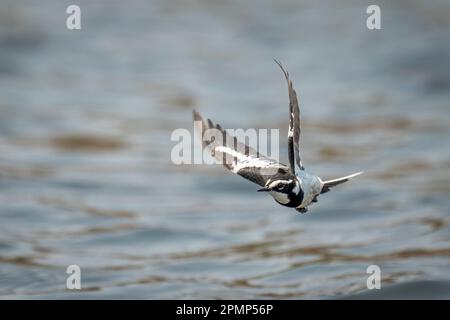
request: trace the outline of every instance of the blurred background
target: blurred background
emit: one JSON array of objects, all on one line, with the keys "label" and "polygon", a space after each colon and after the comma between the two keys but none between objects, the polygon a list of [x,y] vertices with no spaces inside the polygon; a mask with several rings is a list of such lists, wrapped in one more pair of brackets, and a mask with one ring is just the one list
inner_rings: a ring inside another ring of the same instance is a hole
[{"label": "blurred background", "polygon": [[[304,1],[292,0],[247,2],[236,0],[214,2],[205,0],[161,1],[29,1],[3,0],[0,4],[0,299],[64,298],[127,298],[148,299],[171,298],[281,298],[413,297],[450,298],[450,140],[450,3],[446,1]],[[169,138],[175,128],[192,129],[191,112],[195,108],[227,128],[280,128],[282,161],[286,162],[286,136],[288,120],[288,100],[285,80],[272,58],[279,58],[289,70],[301,101],[303,162],[309,171],[328,179],[363,170],[367,173],[325,195],[303,215],[275,203],[270,196],[255,192],[257,186],[224,170],[221,166],[173,165],[169,156],[176,143]],[[373,31],[366,29],[366,9],[369,4],[380,5],[382,30]],[[66,290],[66,267],[73,264],[81,266],[81,291]],[[66,29],[66,8],[73,3],[81,7],[81,31]],[[374,263],[381,268],[382,290],[366,289],[366,268]]]}]

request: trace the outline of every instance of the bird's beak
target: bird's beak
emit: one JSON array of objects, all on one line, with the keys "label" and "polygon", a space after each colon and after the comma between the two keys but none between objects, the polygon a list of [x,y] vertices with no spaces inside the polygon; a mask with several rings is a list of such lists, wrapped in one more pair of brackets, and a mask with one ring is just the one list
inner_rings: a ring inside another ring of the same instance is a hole
[{"label": "bird's beak", "polygon": [[264,192],[271,191],[271,189],[267,187],[263,187],[265,188],[262,188],[256,191],[260,192]]}]

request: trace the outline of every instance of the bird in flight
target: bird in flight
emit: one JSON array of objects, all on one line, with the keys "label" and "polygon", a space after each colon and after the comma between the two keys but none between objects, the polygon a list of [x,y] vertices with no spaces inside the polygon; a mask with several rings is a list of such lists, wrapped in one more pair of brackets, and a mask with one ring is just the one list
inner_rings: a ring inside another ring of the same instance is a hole
[{"label": "bird in flight", "polygon": [[[240,142],[234,137],[228,134],[219,124],[215,124],[209,119],[205,120],[197,111],[193,111],[194,124],[202,139],[202,147],[207,149],[211,155],[223,164],[229,170],[263,187],[257,191],[268,192],[276,202],[284,206],[295,208],[299,212],[304,213],[308,211],[308,206],[316,202],[319,195],[328,192],[332,188],[347,181],[363,173],[359,172],[331,180],[323,180],[319,177],[306,171],[302,163],[300,155],[300,115],[297,96],[288,72],[284,69],[280,62],[274,59],[283,72],[287,82],[289,98],[289,116],[288,149],[289,166],[283,164],[271,159],[245,144]],[[217,138],[219,135],[223,139]]]}]

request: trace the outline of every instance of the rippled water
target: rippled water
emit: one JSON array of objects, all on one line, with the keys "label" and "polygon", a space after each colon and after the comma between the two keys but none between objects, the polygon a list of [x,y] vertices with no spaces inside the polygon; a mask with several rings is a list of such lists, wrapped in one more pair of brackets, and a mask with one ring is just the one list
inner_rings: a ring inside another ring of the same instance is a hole
[{"label": "rippled water", "polygon": [[[407,297],[450,298],[450,169],[450,42],[450,5],[445,1],[414,1],[380,2],[382,9],[382,31],[370,31],[365,28],[367,2],[354,0],[339,4],[332,1],[261,1],[250,5],[237,0],[219,4],[198,0],[182,1],[78,2],[82,10],[82,31],[68,31],[65,27],[67,1],[10,1],[0,3],[0,298],[284,298]],[[268,196],[255,192],[256,186],[215,166],[174,166],[170,160],[172,129],[191,128],[191,110],[195,108],[228,128],[280,128],[284,137],[287,123],[287,96],[283,77],[271,59],[276,56],[287,65],[301,98],[303,153],[305,167],[327,179],[363,169],[366,174],[322,197],[305,216],[278,205]],[[82,291],[65,290],[67,265],[78,264],[82,270]],[[382,272],[382,290],[375,292],[366,289],[366,266],[378,264]]]}]

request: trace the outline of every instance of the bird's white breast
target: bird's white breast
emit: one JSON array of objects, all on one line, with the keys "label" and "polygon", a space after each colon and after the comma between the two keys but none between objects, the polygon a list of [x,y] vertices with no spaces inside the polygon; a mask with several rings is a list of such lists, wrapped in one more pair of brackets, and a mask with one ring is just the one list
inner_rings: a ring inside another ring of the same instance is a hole
[{"label": "bird's white breast", "polygon": [[323,184],[320,178],[305,171],[301,170],[298,175],[298,177],[301,183],[301,187],[304,193],[303,201],[298,208],[306,208],[318,194],[320,194]]},{"label": "bird's white breast", "polygon": [[287,194],[274,191],[270,191],[270,193],[274,199],[278,202],[282,204],[286,204],[290,202],[290,199],[289,199]]}]

